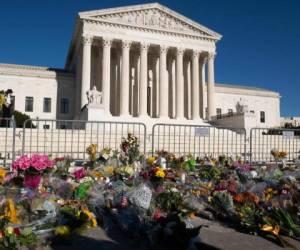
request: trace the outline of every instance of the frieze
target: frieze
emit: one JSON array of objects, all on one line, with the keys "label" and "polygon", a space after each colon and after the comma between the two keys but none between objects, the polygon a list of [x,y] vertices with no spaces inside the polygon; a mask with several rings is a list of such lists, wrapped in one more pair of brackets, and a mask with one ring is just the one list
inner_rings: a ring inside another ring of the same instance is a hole
[{"label": "frieze", "polygon": [[180,37],[184,37],[190,39],[200,41],[198,40],[211,42],[215,43],[216,41],[213,37],[203,36],[195,34],[195,35],[184,33],[178,33],[165,30],[166,31],[148,28],[129,25],[124,24],[112,23],[109,22],[105,20],[85,19],[84,18],[84,22],[89,25],[85,25],[85,31],[96,32],[98,32],[99,28],[99,25],[103,27],[112,27],[125,29],[130,30],[137,30],[145,32],[154,33],[159,33],[160,35],[167,36]]},{"label": "frieze", "polygon": [[210,36],[209,34],[194,27],[189,24],[182,21],[158,9],[149,9],[147,10],[131,11],[119,13],[114,13],[95,16],[92,18],[99,20],[129,25],[141,27],[159,29],[176,32],[185,33],[193,35],[199,35]]}]

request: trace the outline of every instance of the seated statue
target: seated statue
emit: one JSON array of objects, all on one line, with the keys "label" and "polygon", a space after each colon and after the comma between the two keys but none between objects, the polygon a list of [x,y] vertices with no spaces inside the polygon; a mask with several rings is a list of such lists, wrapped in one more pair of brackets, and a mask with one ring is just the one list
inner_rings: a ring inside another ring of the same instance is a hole
[{"label": "seated statue", "polygon": [[92,89],[92,90],[87,91],[86,93],[88,101],[88,105],[92,104],[93,105],[101,105],[102,103],[102,92],[98,91],[95,85]]}]

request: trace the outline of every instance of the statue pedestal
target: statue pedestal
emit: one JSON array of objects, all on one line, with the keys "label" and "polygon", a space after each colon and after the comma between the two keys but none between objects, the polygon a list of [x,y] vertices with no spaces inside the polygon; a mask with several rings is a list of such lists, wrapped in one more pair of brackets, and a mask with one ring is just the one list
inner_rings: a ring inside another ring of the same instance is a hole
[{"label": "statue pedestal", "polygon": [[91,121],[104,121],[107,119],[107,115],[105,113],[104,106],[101,104],[87,104],[82,110],[80,116],[80,120]]}]

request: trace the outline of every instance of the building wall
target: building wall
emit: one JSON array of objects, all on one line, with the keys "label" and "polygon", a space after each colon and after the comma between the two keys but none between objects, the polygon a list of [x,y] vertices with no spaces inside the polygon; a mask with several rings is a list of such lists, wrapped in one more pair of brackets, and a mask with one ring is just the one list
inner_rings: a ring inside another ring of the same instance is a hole
[{"label": "building wall", "polygon": [[[9,88],[13,90],[13,96],[15,96],[15,109],[30,116],[33,119],[39,118],[40,119],[73,119],[74,113],[74,104],[73,104],[75,92],[74,85],[74,77],[70,74],[62,73],[52,70],[47,70],[46,68],[11,65],[0,65],[0,90],[5,90]],[[60,100],[62,97],[69,98],[69,112],[66,114],[60,114]],[[33,97],[33,112],[25,112],[25,101],[26,97]],[[43,112],[44,98],[51,98],[51,112]]]},{"label": "building wall", "polygon": [[299,127],[300,125],[300,117],[281,117],[281,126],[284,127],[287,125],[291,125],[295,127]]},{"label": "building wall", "polygon": [[[79,109],[75,106],[79,89],[76,91],[75,85],[80,85],[79,79],[75,80],[74,75],[66,72],[39,67],[35,67],[15,65],[0,65],[0,90],[9,88],[13,89],[15,98],[15,109],[28,114],[31,118],[50,119],[71,119],[78,118]],[[221,108],[222,114],[228,113],[228,109],[232,109],[236,113],[236,103],[242,98],[251,110],[255,111],[254,112],[256,122],[255,127],[275,127],[280,125],[280,98],[279,94],[275,92],[231,85],[230,86],[217,84],[215,88],[216,108]],[[69,111],[66,115],[60,112],[60,102],[61,98],[65,98],[69,99]],[[34,98],[33,112],[25,112],[25,99],[27,95]],[[51,112],[47,113],[43,112],[43,101],[44,97],[51,98]],[[260,111],[265,111],[265,123],[260,123]],[[204,108],[206,108],[207,99],[206,98],[206,88],[204,85]]]},{"label": "building wall", "polygon": [[[249,111],[254,111],[255,119],[255,127],[276,127],[280,126],[280,95],[276,92],[244,87],[239,87],[238,85],[235,87],[227,87],[217,84],[215,88],[216,108],[220,108],[222,114],[228,113],[228,110],[231,109],[236,113],[236,106],[238,101],[242,98],[248,106]],[[265,112],[265,123],[260,122],[260,114],[261,110]],[[207,101],[206,97],[206,87],[204,93],[204,97],[205,109]]]}]

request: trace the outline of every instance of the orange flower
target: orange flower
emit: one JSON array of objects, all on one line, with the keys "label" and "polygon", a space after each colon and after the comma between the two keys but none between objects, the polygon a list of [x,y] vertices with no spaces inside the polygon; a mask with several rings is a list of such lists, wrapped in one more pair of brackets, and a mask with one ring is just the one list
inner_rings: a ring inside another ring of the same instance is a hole
[{"label": "orange flower", "polygon": [[250,201],[254,203],[256,204],[254,205],[258,205],[259,201],[259,197],[252,193],[246,192],[239,194],[233,196],[233,199],[237,202],[242,203],[246,201]]}]

